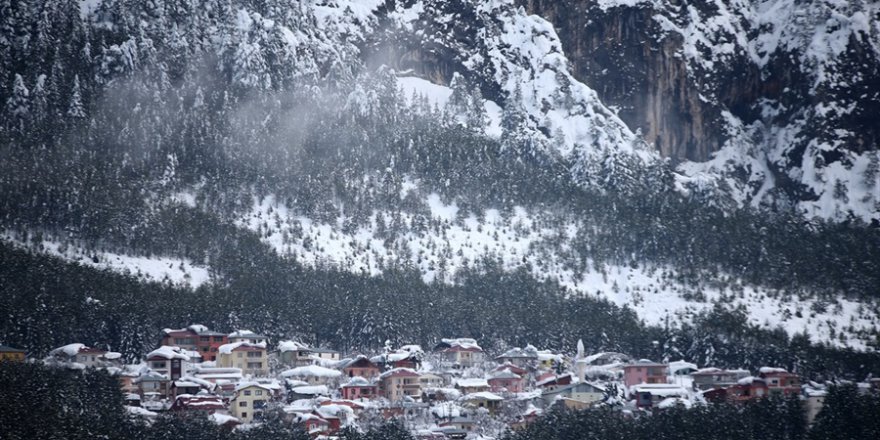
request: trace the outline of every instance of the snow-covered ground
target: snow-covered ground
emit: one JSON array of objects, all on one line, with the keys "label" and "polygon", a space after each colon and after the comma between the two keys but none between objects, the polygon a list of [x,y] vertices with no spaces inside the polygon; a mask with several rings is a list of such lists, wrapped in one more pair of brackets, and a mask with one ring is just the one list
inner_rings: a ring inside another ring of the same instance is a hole
[{"label": "snow-covered ground", "polygon": [[[688,321],[696,314],[711,308],[714,301],[730,307],[743,306],[752,324],[768,328],[783,327],[790,335],[805,332],[815,341],[825,341],[835,345],[866,349],[865,341],[855,339],[842,328],[852,326],[856,331],[877,326],[880,321],[870,308],[842,298],[834,305],[817,304],[817,299],[785,300],[773,290],[749,285],[721,274],[727,281],[716,285],[687,286],[676,282],[676,271],[669,267],[635,267],[588,263],[577,273],[568,265],[574,260],[570,246],[581,225],[575,219],[561,219],[555,214],[518,207],[507,213],[489,209],[479,216],[472,214],[462,215],[456,205],[444,203],[440,194],[430,193],[423,198],[431,217],[400,213],[397,220],[390,213],[374,211],[369,224],[348,232],[343,231],[344,216],[331,223],[320,223],[297,213],[295,209],[281,204],[272,197],[255,200],[252,211],[238,221],[239,226],[259,232],[264,241],[282,254],[309,266],[334,266],[356,273],[377,275],[389,266],[412,267],[419,270],[425,282],[453,282],[455,273],[464,267],[478,268],[486,258],[496,261],[507,271],[525,267],[538,279],[556,281],[580,294],[603,297],[620,306],[628,306],[647,322],[653,324]],[[397,224],[401,233],[381,232],[382,225]],[[409,192],[417,190],[418,182],[408,181]],[[841,334],[851,337],[841,339]]]},{"label": "snow-covered ground", "polygon": [[25,243],[9,232],[0,234],[0,239],[20,248],[37,251],[83,265],[130,275],[143,280],[165,282],[176,285],[189,286],[195,289],[210,280],[210,275],[207,267],[196,265],[189,260],[157,256],[140,256],[126,255],[109,252],[90,250],[53,240],[45,239],[38,243],[29,242]]},{"label": "snow-covered ground", "polygon": [[[415,95],[425,98],[431,106],[435,106],[442,109],[446,106],[452,94],[452,90],[448,87],[442,85],[438,85],[417,77],[404,76],[397,78],[398,86],[403,93],[405,98],[410,99]],[[501,136],[501,107],[493,101],[485,100],[483,102],[484,109],[489,119],[489,122],[485,129],[485,133],[490,136],[497,138]]]}]

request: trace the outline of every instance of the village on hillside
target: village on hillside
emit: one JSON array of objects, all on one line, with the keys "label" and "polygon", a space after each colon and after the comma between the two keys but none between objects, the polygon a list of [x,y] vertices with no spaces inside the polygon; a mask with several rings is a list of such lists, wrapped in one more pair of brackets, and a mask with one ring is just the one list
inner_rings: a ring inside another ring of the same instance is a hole
[{"label": "village on hillside", "polygon": [[[184,417],[205,416],[228,429],[244,429],[261,421],[270,412],[281,414],[285,423],[299,424],[315,438],[331,438],[344,427],[367,428],[397,419],[419,439],[474,438],[528,425],[555,405],[576,410],[606,405],[633,417],[679,405],[686,407],[717,402],[743,402],[775,395],[800,397],[810,424],[822,407],[826,390],[824,384],[804,383],[798,375],[781,368],[763,367],[756,371],[701,367],[685,361],[659,363],[609,351],[587,355],[580,341],[573,357],[529,346],[494,354],[486,353],[473,338],[443,339],[427,351],[418,345],[386,346],[382,353],[349,355],[288,340],[269,346],[267,337],[244,329],[228,333],[212,331],[200,324],[181,329],[165,329],[157,347],[136,364],[123,364],[121,354],[74,343],[56,348],[43,360],[26,359],[26,350],[0,345],[0,360],[40,362],[65,369],[101,368],[118,378],[130,416],[149,423],[164,412]],[[863,392],[880,392],[880,378],[857,384]]]}]

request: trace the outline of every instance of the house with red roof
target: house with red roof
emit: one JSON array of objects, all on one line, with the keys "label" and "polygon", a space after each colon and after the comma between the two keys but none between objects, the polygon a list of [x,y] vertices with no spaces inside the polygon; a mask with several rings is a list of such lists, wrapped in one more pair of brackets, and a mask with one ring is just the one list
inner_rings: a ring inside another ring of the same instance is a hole
[{"label": "house with red roof", "polygon": [[554,373],[546,373],[538,377],[536,386],[541,388],[545,391],[551,391],[563,386],[571,385],[573,381],[573,375],[569,373],[558,375]]},{"label": "house with red roof", "polygon": [[296,423],[301,424],[307,433],[313,437],[329,434],[330,428],[330,423],[326,420],[317,415],[309,413],[297,414],[293,422]]},{"label": "house with red roof", "polygon": [[380,367],[365,356],[359,355],[342,369],[344,375],[349,378],[360,377],[367,379],[372,379],[379,376],[380,372]]},{"label": "house with red roof", "polygon": [[183,329],[164,329],[162,337],[160,342],[160,346],[176,346],[188,350],[198,352],[204,361],[215,361],[218,355],[219,347],[230,342],[228,336],[223,333],[210,331],[207,327],[195,324]]},{"label": "house with red roof", "polygon": [[798,375],[781,368],[763,367],[759,371],[759,377],[766,382],[768,390],[771,395],[798,395],[801,391],[801,382]]}]

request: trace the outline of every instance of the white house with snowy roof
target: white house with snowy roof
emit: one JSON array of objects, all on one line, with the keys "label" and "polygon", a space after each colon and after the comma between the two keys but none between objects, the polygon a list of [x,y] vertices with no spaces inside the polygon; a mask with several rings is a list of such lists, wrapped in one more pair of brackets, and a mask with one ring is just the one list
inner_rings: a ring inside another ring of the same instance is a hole
[{"label": "white house with snowy roof", "polygon": [[147,366],[152,370],[159,374],[167,376],[170,380],[175,380],[185,375],[190,366],[190,357],[187,350],[174,346],[162,346],[147,354],[146,358]]},{"label": "white house with snowy roof", "polygon": [[490,391],[490,386],[486,378],[466,378],[464,379],[459,379],[455,381],[455,388],[461,391],[462,393],[467,394]]},{"label": "white house with snowy roof", "polygon": [[46,360],[47,363],[62,365],[72,369],[99,368],[114,366],[118,366],[121,358],[121,354],[115,352],[111,352],[87,346],[81,343],[74,343],[53,349],[49,352],[49,356]]},{"label": "white house with snowy roof", "polygon": [[636,407],[643,408],[652,407],[667,398],[673,398],[690,399],[691,393],[683,387],[672,384],[649,384],[644,383],[635,385],[629,387],[629,397],[635,399]]},{"label": "white house with snowy roof", "polygon": [[315,363],[312,349],[306,344],[297,341],[285,340],[278,343],[279,360],[283,365],[297,367],[311,365]]},{"label": "white house with snowy roof", "polygon": [[504,399],[504,398],[496,394],[486,391],[480,392],[467,394],[459,398],[459,401],[465,406],[475,408],[485,408],[492,414],[498,411]]}]

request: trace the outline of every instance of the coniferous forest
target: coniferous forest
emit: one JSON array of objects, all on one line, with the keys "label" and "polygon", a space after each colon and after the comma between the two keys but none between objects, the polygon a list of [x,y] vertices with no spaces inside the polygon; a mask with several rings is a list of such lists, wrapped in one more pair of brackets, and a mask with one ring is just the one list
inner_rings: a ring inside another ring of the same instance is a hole
[{"label": "coniferous forest", "polygon": [[[482,102],[519,103],[522,91],[504,92],[477,76],[454,75],[446,106],[401,91],[397,80],[404,74],[367,58],[387,45],[410,44],[393,31],[361,35],[350,7],[333,26],[323,26],[307,3],[276,0],[101,0],[85,15],[80,0],[0,0],[0,339],[37,357],[73,341],[120,352],[133,363],[159,341],[161,329],[203,323],[218,328],[249,328],[276,341],[291,338],[344,351],[368,351],[411,343],[430,346],[443,337],[472,337],[492,352],[532,343],[570,354],[581,339],[592,352],[613,351],[656,360],[688,359],[701,365],[738,368],[778,365],[809,379],[863,380],[880,372],[880,328],[856,327],[853,321],[829,319],[830,336],[822,339],[778,325],[757,325],[735,301],[756,285],[767,299],[790,304],[790,315],[821,320],[848,300],[859,304],[857,315],[880,317],[880,232],[856,219],[836,223],[806,218],[790,206],[740,207],[713,192],[677,191],[674,164],[663,159],[646,165],[621,156],[596,163],[549,148],[563,135],[536,136],[531,115],[517,105],[502,106],[497,137],[486,132],[491,120]],[[634,419],[618,410],[555,412],[505,439],[642,438],[797,439],[880,438],[877,397],[842,387],[831,390],[824,411],[808,431],[796,402],[767,400],[745,406],[719,405],[672,409]],[[33,365],[0,364],[0,426],[13,439],[137,438],[304,439],[308,435],[270,422],[250,431],[228,432],[202,420],[163,418],[148,427],[129,420],[114,379],[99,371],[70,372]],[[596,273],[609,277],[610,266],[653,272],[707,306],[682,319],[651,322],[589,287],[579,290],[561,278]],[[430,236],[442,243],[453,228],[476,218],[480,229],[491,211],[513,224],[520,210],[528,210],[535,223],[514,232],[554,231],[546,241],[532,244],[516,265],[488,252],[467,261],[461,249],[431,249],[433,279],[425,278],[424,259],[408,241]],[[57,256],[76,248],[96,263],[107,253],[179,259],[209,269],[211,281],[195,286],[106,269]],[[327,246],[303,232],[304,219],[353,236],[367,229],[387,253],[355,247],[377,270],[354,270],[344,261],[309,261],[302,255]],[[251,228],[244,223],[256,203],[270,197],[291,210],[300,221],[268,215]],[[346,432],[343,439],[404,439],[411,435],[393,424],[366,433]],[[435,193],[458,210],[453,220],[437,219],[426,200]],[[574,105],[571,87],[561,87],[548,106]],[[559,263],[550,270],[533,261],[548,253]],[[284,231],[282,246],[271,245],[270,231]],[[875,163],[866,169],[866,182],[880,173]],[[702,293],[711,288],[723,293],[709,302]],[[862,350],[847,345],[852,339],[864,342]]]}]

